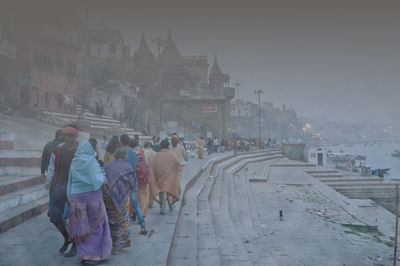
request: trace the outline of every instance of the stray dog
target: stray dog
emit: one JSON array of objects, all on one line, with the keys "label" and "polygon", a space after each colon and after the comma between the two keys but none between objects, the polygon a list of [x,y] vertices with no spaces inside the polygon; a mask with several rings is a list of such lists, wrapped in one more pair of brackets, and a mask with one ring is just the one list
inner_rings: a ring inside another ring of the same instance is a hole
[{"label": "stray dog", "polygon": [[280,209],[279,214],[280,221],[283,221],[283,211],[281,210]]}]

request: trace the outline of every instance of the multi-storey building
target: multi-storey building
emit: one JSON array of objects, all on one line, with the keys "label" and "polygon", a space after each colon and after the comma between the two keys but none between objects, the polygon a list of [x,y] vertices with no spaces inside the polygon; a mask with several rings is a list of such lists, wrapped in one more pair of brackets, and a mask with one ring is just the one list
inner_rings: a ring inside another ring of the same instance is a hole
[{"label": "multi-storey building", "polygon": [[13,10],[5,8],[7,9],[0,10],[0,77],[0,95],[2,102],[6,105],[5,108],[17,106],[18,104],[18,93],[16,92],[17,82],[16,56],[15,23],[15,14]]},{"label": "multi-storey building", "polygon": [[230,102],[234,95],[234,89],[229,87],[229,76],[223,73],[216,58],[209,74],[208,70],[209,64],[206,56],[182,56],[177,48],[170,32],[159,57],[154,56],[147,44],[142,33],[142,39],[138,48],[135,52],[133,59],[134,64],[131,77],[131,82],[138,87],[145,102],[152,103],[141,109],[145,120],[144,126],[152,135],[160,131],[169,130],[167,125],[176,125],[173,130],[180,129],[184,132],[206,136],[208,134],[230,136],[231,130]]},{"label": "multi-storey building", "polygon": [[[37,108],[62,112],[68,112],[72,110],[75,104],[77,97],[81,91],[81,81],[77,75],[77,55],[80,49],[82,27],[79,18],[72,8],[66,4],[54,3],[50,1],[25,2],[25,5],[9,4],[1,11],[10,13],[14,17],[12,32],[13,39],[11,43],[8,38],[3,36],[7,41],[9,51],[12,55],[11,59],[15,61],[15,71],[7,72],[8,80],[14,80],[18,106],[29,108]],[[11,64],[5,68],[10,69]]]}]

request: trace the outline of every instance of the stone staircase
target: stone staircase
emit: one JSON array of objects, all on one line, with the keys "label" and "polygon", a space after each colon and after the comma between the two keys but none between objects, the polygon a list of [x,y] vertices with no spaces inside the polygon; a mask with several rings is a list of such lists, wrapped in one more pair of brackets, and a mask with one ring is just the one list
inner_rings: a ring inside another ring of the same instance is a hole
[{"label": "stone staircase", "polygon": [[250,191],[247,180],[234,176],[237,172],[246,167],[248,163],[259,162],[265,162],[265,169],[256,180],[265,180],[268,170],[268,163],[278,159],[284,158],[281,150],[271,149],[268,150],[226,157],[222,159],[213,161],[194,177],[185,188],[182,203],[168,257],[167,265],[275,265],[273,259],[267,255],[260,257],[258,252],[253,252],[246,245],[244,238],[256,237],[258,233],[257,228],[253,226],[257,218],[252,211],[255,205],[251,203]]},{"label": "stone staircase", "polygon": [[322,182],[336,190],[349,198],[356,199],[374,199],[378,198],[385,199],[395,199],[396,195],[396,185],[400,185],[399,181],[392,180],[388,180],[381,178],[376,178],[375,176],[367,177],[354,174],[344,173],[340,172],[336,170],[319,170],[315,171],[307,171],[307,173],[318,179]]},{"label": "stone staircase", "polygon": [[[18,150],[2,149],[0,152],[0,233],[6,231],[15,226],[47,210],[48,206],[48,192],[44,187],[44,181],[40,174],[41,151],[23,150]],[[13,147],[13,145],[9,146],[7,147]]]},{"label": "stone staircase", "polygon": [[43,111],[43,114],[59,119],[68,123],[74,123],[80,119],[87,121],[89,121],[90,125],[90,130],[93,131],[102,133],[106,130],[117,131],[121,134],[123,133],[128,134],[131,138],[135,135],[142,135],[142,133],[138,132],[133,129],[125,127],[120,121],[113,118],[113,117],[104,115],[100,117],[97,116],[92,112],[86,109],[85,112],[79,115],[82,111],[82,106],[78,105],[76,107],[75,114],[71,114],[59,113],[55,112]]}]

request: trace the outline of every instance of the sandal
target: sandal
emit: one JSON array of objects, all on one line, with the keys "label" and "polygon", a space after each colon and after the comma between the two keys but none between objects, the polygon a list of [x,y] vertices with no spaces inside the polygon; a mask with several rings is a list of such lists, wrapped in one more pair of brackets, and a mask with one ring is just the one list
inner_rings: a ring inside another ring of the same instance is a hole
[{"label": "sandal", "polygon": [[142,226],[140,232],[140,234],[145,235],[148,233],[148,232],[145,227],[146,226]]},{"label": "sandal", "polygon": [[76,247],[76,243],[73,243],[73,244],[70,250],[68,250],[70,251],[66,253],[65,252],[64,257],[74,257],[76,255],[77,251]]},{"label": "sandal", "polygon": [[82,260],[81,263],[85,265],[95,265],[99,264],[99,261],[89,260]]},{"label": "sandal", "polygon": [[67,240],[66,239],[63,245],[59,250],[60,253],[64,253],[68,248],[69,244],[73,243],[72,242]]},{"label": "sandal", "polygon": [[113,255],[119,255],[123,253],[123,251],[119,249],[113,249],[112,252]]}]

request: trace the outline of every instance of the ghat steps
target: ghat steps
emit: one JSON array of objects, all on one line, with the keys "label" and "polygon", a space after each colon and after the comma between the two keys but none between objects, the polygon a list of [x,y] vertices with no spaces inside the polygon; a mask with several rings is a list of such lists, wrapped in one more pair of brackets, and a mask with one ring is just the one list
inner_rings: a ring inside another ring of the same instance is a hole
[{"label": "ghat steps", "polygon": [[48,204],[48,192],[44,187],[44,181],[40,174],[40,163],[41,155],[40,151],[6,150],[0,150],[0,232],[6,231],[37,215],[47,210]]}]

